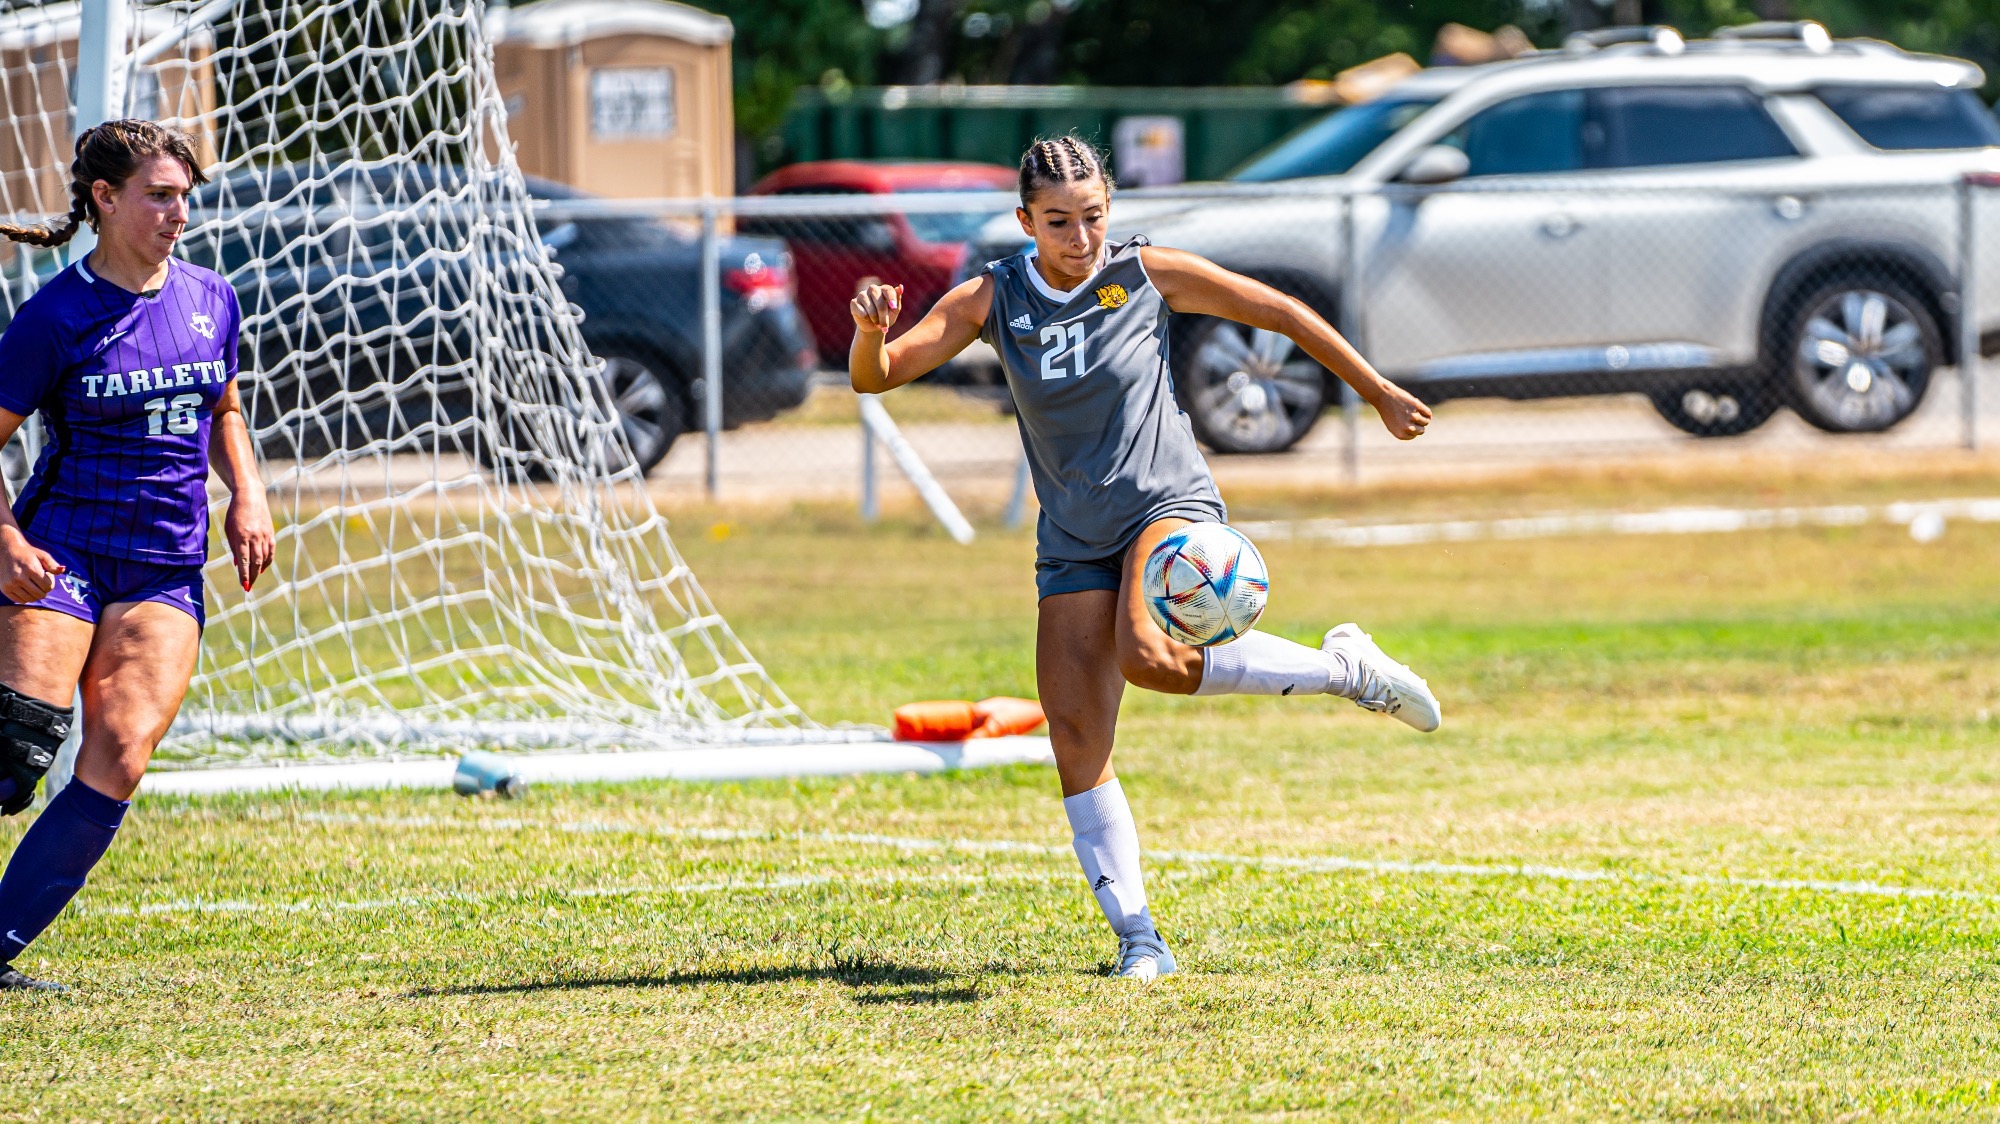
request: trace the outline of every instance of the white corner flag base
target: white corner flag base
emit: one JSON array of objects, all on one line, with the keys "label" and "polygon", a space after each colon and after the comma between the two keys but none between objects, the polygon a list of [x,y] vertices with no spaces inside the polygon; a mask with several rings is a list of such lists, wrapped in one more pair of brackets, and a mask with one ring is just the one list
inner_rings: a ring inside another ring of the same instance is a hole
[{"label": "white corner flag base", "polygon": [[[724,781],[881,773],[927,773],[1020,764],[1054,764],[1053,750],[1047,737],[1015,736],[955,742],[859,742],[840,744],[746,745],[624,752],[504,754],[515,775],[531,785],[542,783],[614,782],[643,780]],[[140,788],[145,795],[212,795],[290,790],[313,791],[406,788],[451,788],[459,759],[455,756],[337,763],[286,764],[149,772]]]}]

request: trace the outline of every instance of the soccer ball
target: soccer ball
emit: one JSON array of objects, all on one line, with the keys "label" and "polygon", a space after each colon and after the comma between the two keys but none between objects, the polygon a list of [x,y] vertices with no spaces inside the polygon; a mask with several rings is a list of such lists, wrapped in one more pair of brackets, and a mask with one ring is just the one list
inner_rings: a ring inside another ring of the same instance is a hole
[{"label": "soccer ball", "polygon": [[1172,639],[1199,648],[1229,641],[1251,630],[1267,603],[1269,585],[1266,564],[1254,545],[1238,531],[1221,523],[1194,523],[1170,533],[1150,552],[1142,572],[1142,594],[1151,617]]}]

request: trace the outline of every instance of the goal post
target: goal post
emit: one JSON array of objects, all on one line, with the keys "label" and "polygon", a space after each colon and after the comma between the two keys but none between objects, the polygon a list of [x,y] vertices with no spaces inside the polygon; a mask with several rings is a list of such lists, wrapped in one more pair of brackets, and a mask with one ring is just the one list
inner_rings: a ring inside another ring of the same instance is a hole
[{"label": "goal post", "polygon": [[[809,719],[770,678],[700,587],[649,494],[535,221],[507,136],[479,0],[228,0],[166,4],[70,0],[13,4],[0,14],[0,90],[13,114],[0,146],[0,210],[30,220],[66,209],[69,147],[76,124],[128,114],[162,120],[194,135],[213,182],[196,193],[181,255],[224,273],[244,310],[243,395],[279,537],[276,565],[252,592],[239,589],[226,555],[206,567],[209,625],[186,705],[155,760],[165,770],[437,755],[473,748],[598,750],[859,743],[882,738],[875,728],[825,728]],[[59,264],[55,256],[18,247],[3,260],[8,313]],[[212,519],[219,525],[227,497],[213,494]]]}]

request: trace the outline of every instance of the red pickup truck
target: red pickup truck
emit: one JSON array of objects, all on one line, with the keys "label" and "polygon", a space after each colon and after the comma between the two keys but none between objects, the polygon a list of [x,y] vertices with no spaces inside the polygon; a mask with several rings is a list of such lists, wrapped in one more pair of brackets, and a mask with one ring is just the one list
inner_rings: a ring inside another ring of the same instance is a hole
[{"label": "red pickup truck", "polygon": [[[903,285],[906,310],[891,336],[902,332],[948,290],[963,265],[972,238],[993,213],[989,209],[941,213],[896,213],[814,218],[747,217],[738,223],[740,233],[783,237],[793,258],[799,306],[826,366],[844,370],[853,327],[847,304],[865,278]],[[751,189],[750,195],[819,195],[1012,191],[1016,185],[1016,169],[981,163],[825,161],[794,164],[768,175]]]}]

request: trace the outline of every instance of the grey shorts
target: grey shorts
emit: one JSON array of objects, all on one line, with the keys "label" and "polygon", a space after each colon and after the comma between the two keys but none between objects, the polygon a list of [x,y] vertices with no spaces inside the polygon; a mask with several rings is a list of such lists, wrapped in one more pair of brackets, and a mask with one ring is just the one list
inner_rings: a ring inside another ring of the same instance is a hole
[{"label": "grey shorts", "polygon": [[1054,595],[1101,589],[1116,592],[1121,589],[1124,563],[1132,543],[1146,527],[1162,518],[1183,518],[1193,522],[1226,522],[1225,513],[1202,501],[1188,501],[1155,511],[1113,552],[1094,558],[1082,560],[1061,559],[1039,554],[1034,565],[1038,601]]}]

